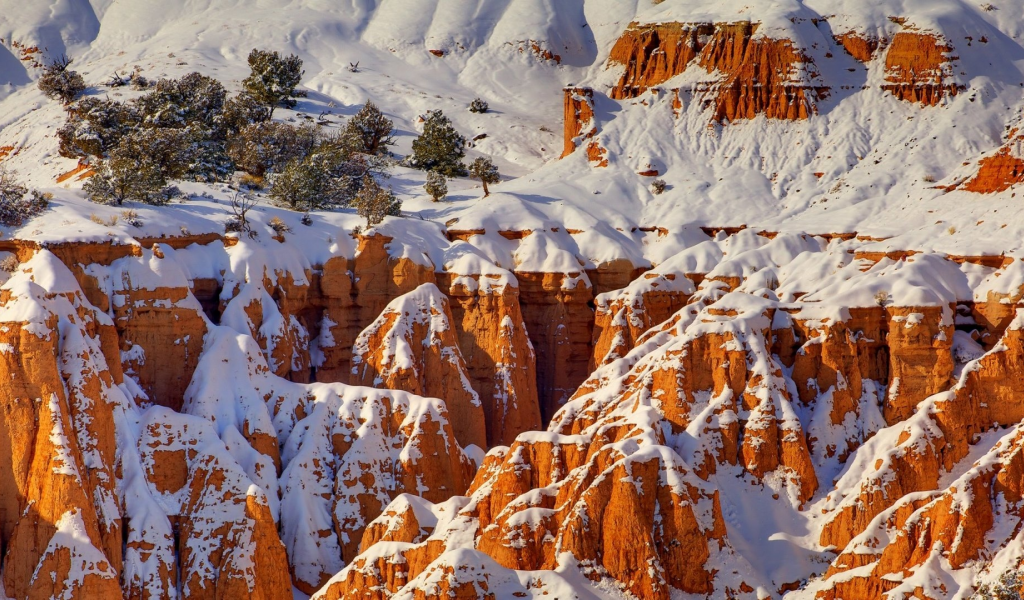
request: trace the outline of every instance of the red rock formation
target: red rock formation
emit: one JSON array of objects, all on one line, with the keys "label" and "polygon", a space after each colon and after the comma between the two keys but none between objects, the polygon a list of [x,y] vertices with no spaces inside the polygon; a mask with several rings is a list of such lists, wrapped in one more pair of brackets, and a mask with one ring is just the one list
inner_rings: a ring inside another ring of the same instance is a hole
[{"label": "red rock formation", "polygon": [[889,375],[889,391],[883,406],[883,414],[889,425],[908,419],[920,401],[951,386],[953,370],[952,350],[953,336],[953,326],[952,319],[944,317],[943,313],[951,314],[951,310],[940,307],[893,307],[888,310],[889,320],[887,342],[890,360]]},{"label": "red rock formation", "polygon": [[475,445],[481,448],[487,447],[484,411],[478,395],[471,385],[453,326],[448,300],[433,283],[427,283],[389,303],[380,316],[357,337],[354,347],[353,366],[353,384],[403,390],[419,395],[444,399],[456,438],[461,446]]},{"label": "red rock formation", "polygon": [[950,42],[938,34],[904,30],[894,35],[886,51],[886,83],[881,87],[901,100],[929,106],[938,105],[946,96],[956,96],[962,88],[952,80],[953,64],[957,58],[951,54],[955,51]]},{"label": "red rock formation", "polygon": [[593,106],[593,89],[584,87],[564,89],[564,147],[562,158],[568,156],[585,143],[588,159],[597,166],[602,167],[608,166],[606,151],[596,138],[598,131],[595,121]]},{"label": "red rock formation", "polygon": [[850,31],[841,35],[835,36],[835,40],[839,44],[856,60],[862,63],[866,63],[872,60],[876,51],[880,45],[880,40],[873,36],[854,31]]},{"label": "red rock formation", "polygon": [[488,446],[510,444],[521,432],[541,429],[541,420],[537,389],[536,356],[526,329],[520,304],[518,284],[513,284],[506,272],[475,272],[485,270],[475,265],[456,262],[447,266],[447,272],[438,276],[450,300],[452,319],[473,388],[479,392],[483,406]]},{"label": "red rock formation", "polygon": [[592,333],[593,313],[588,304],[594,296],[588,281],[579,280],[582,270],[574,277],[570,274],[515,271],[520,287],[520,299],[525,325],[537,357],[537,385],[541,414],[546,422],[587,377]]},{"label": "red rock formation", "polygon": [[327,261],[315,285],[312,302],[322,308],[323,317],[319,333],[318,349],[322,356],[316,365],[316,380],[323,382],[348,382],[351,376],[352,346],[358,334],[377,318],[391,300],[428,282],[435,282],[434,269],[406,258],[391,256],[387,248],[392,238],[378,234],[358,235],[358,245],[354,259],[336,257]]},{"label": "red rock formation", "polygon": [[595,300],[596,309],[595,314],[593,349],[590,366],[590,370],[624,355],[635,346],[637,340],[653,326],[666,320],[686,304],[695,289],[689,279],[677,273],[646,273],[625,289],[599,295]]},{"label": "red rock formation", "polygon": [[669,23],[641,25],[633,23],[623,32],[612,49],[608,59],[610,64],[625,65],[625,71],[616,86],[612,89],[610,96],[615,99],[633,98],[683,72],[698,55],[705,45],[705,39],[715,33],[715,25],[708,23]]},{"label": "red rock formation", "polygon": [[620,38],[609,57],[609,64],[626,65],[625,73],[609,95],[618,99],[633,98],[696,65],[712,74],[721,74],[723,79],[701,86],[700,93],[707,95],[716,122],[750,119],[761,114],[773,119],[795,120],[808,118],[815,110],[815,102],[827,96],[829,88],[817,82],[812,60],[789,40],[754,36],[758,23],[742,22],[738,23],[664,23],[649,25],[632,24]]},{"label": "red rock formation", "polygon": [[1004,191],[1017,184],[1024,182],[1024,159],[1020,158],[1020,143],[1024,140],[1024,136],[1019,136],[1015,130],[1010,132],[1010,141],[995,154],[981,159],[977,174],[963,185],[964,190],[975,193],[996,193]]},{"label": "red rock formation", "polygon": [[230,455],[207,421],[173,414],[158,408],[147,414],[148,419],[139,444],[142,466],[170,519],[178,525],[173,546],[180,548],[177,561],[184,597],[200,599],[228,597],[283,598],[290,593],[288,561],[264,492],[252,483]]},{"label": "red rock formation", "polygon": [[[1008,502],[1019,502],[1022,496],[1024,464],[1024,444],[1020,433],[1009,435],[947,489],[930,495],[904,499],[887,511],[879,528],[862,537],[839,556],[825,576],[836,581],[820,598],[861,597],[880,594],[895,588],[929,559],[937,554],[947,561],[952,569],[960,569],[969,561],[980,559],[995,540],[989,538],[998,535],[991,531],[998,511],[996,500],[1000,493]],[[839,576],[853,568],[871,565],[868,571],[861,570],[855,577]],[[1020,522],[1020,515],[1008,516],[1012,522]]]},{"label": "red rock formation", "polygon": [[191,293],[187,278],[173,261],[164,261],[158,250],[138,258],[128,258],[120,260],[112,273],[113,295],[111,302],[121,344],[122,360],[125,370],[139,381],[152,402],[178,411],[198,362],[207,328],[207,322],[201,306]]},{"label": "red rock formation", "polygon": [[[0,463],[0,482],[6,491],[0,495],[0,540],[4,549],[2,576],[6,595],[15,599],[53,597],[110,597],[119,595],[118,575],[122,565],[121,538],[122,523],[115,496],[115,452],[113,401],[108,395],[116,377],[120,383],[119,357],[110,343],[110,320],[90,310],[70,273],[50,253],[39,254],[0,289],[0,371],[3,380],[0,442],[6,459]],[[50,288],[44,289],[32,281],[32,271]],[[28,321],[9,320],[11,315],[29,317]]]}]

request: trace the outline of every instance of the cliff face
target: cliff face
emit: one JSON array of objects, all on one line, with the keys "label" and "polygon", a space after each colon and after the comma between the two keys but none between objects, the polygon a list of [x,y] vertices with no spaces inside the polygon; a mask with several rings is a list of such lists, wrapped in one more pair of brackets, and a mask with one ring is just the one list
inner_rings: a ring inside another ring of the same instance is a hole
[{"label": "cliff face", "polygon": [[453,247],[453,259],[445,265],[446,272],[438,277],[449,299],[454,327],[472,386],[479,393],[483,406],[487,447],[510,444],[519,433],[542,428],[538,392],[536,354],[527,331],[520,302],[518,281],[510,272],[482,262],[471,252],[463,253],[464,245],[456,243]]},{"label": "cliff face", "polygon": [[901,31],[894,35],[886,52],[885,66],[887,83],[883,85],[883,89],[904,101],[933,106],[941,102],[945,97],[958,95],[960,87],[951,81],[956,59],[952,45],[939,34],[910,31]]},{"label": "cliff face", "polygon": [[756,35],[758,23],[672,23],[645,25],[631,24],[616,43],[609,57],[609,65],[624,65],[625,72],[609,95],[616,99],[634,98],[682,73],[694,65],[707,73],[707,82],[699,85],[701,94],[706,94],[716,122],[750,119],[762,114],[771,119],[801,120],[815,113],[815,102],[828,96],[828,87],[819,83],[813,61],[789,40]]}]

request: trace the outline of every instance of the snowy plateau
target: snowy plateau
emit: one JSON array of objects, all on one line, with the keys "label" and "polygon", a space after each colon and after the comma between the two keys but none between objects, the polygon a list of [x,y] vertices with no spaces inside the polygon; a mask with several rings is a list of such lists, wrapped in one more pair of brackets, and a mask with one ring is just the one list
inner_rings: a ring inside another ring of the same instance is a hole
[{"label": "snowy plateau", "polygon": [[[1024,582],[1024,0],[0,0],[0,286],[0,599],[429,599],[1011,599]],[[256,105],[233,130],[227,115],[249,92],[254,48],[302,59],[302,80],[267,122]],[[453,175],[435,202],[416,146],[439,109],[459,134],[463,164],[492,162],[498,179]],[[309,173],[323,148],[346,156],[338,171],[323,189],[346,200],[289,207],[288,174]],[[257,129],[316,138],[284,166],[254,167],[257,146],[233,146],[235,137]],[[351,150],[346,136],[369,100],[394,127],[385,151]],[[203,127],[197,102],[152,106],[195,72],[224,86]],[[63,57],[85,85],[63,101],[39,86]],[[147,163],[138,149],[157,134],[192,144],[190,152]],[[120,197],[110,181],[164,178],[166,195]],[[374,218],[368,189],[391,202]],[[123,117],[137,130],[107,138]]]}]

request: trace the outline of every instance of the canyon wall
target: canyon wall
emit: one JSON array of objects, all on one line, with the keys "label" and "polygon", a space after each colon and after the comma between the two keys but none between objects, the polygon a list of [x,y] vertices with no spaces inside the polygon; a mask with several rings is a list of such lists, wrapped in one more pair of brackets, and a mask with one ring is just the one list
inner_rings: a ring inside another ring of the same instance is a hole
[{"label": "canyon wall", "polygon": [[[188,599],[247,593],[264,598],[282,598],[292,586],[322,598],[389,597],[417,589],[479,590],[484,585],[526,594],[517,573],[529,571],[555,587],[570,556],[590,581],[611,581],[637,596],[667,598],[676,590],[696,594],[741,596],[803,584],[750,568],[749,543],[734,544],[735,508],[717,485],[733,477],[792,515],[813,515],[826,566],[808,588],[828,597],[893,590],[929,568],[926,558],[938,552],[955,568],[992,549],[988,536],[1002,525],[992,508],[1019,488],[1017,433],[989,449],[973,446],[1024,415],[1017,407],[1021,320],[1005,314],[1017,261],[983,261],[985,298],[964,298],[956,283],[971,263],[959,257],[864,252],[859,240],[741,230],[692,245],[647,272],[627,261],[590,266],[558,231],[517,235],[510,271],[486,258],[479,232],[448,244],[438,262],[413,256],[390,235],[354,237],[352,252],[313,266],[283,247],[273,255],[239,239],[168,239],[106,252],[97,264],[92,246],[14,248],[22,263],[0,288],[10,397],[2,439],[22,461],[3,467],[15,493],[4,497],[1,570],[7,595],[18,599],[65,594],[165,597],[175,587]],[[837,267],[823,288],[787,266],[808,259]],[[986,460],[966,471],[962,463],[984,449]]]}]

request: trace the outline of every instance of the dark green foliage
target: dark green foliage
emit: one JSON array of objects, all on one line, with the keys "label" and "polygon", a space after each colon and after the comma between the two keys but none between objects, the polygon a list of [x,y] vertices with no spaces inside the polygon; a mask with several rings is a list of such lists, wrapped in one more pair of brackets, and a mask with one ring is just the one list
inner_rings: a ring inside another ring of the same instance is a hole
[{"label": "dark green foliage", "polygon": [[169,79],[160,80],[156,85],[154,90],[138,98],[135,103],[146,127],[179,128],[187,126],[201,127],[211,131],[215,129],[217,118],[220,114],[226,100],[226,92],[222,84],[215,79],[196,73],[191,73],[177,80]]},{"label": "dark green foliage", "polygon": [[446,177],[442,174],[436,171],[428,171],[424,187],[428,195],[436,202],[443,200],[447,195],[448,191]]},{"label": "dark green foliage", "polygon": [[295,210],[306,211],[334,206],[346,203],[352,196],[349,182],[345,179],[333,177],[331,171],[332,164],[322,156],[315,156],[305,159],[293,159],[279,172],[271,176],[271,184],[270,197],[277,202]]},{"label": "dark green foliage", "polygon": [[243,92],[225,101],[219,123],[221,129],[226,137],[230,137],[236,134],[251,124],[269,121],[271,117],[271,112],[270,108],[259,102],[250,94]]},{"label": "dark green foliage", "polygon": [[464,148],[466,141],[464,137],[455,130],[450,121],[439,109],[428,113],[425,121],[423,133],[412,144],[413,153],[409,162],[415,167],[430,171],[437,171],[450,178],[464,176],[468,173],[462,159],[465,154]]},{"label": "dark green foliage", "polygon": [[67,122],[57,131],[59,152],[62,156],[73,158],[92,156],[101,157],[118,145],[122,137],[141,126],[142,120],[134,105],[99,98],[85,98],[70,106]]},{"label": "dark green foliage", "polygon": [[263,177],[269,172],[283,169],[284,165],[293,160],[302,158],[310,154],[320,141],[320,134],[317,125],[305,124],[297,127],[286,123],[266,121],[248,125],[229,141],[227,151],[237,168],[257,177]]},{"label": "dark green foliage", "polygon": [[342,132],[330,133],[313,123],[298,125],[271,122],[272,105],[298,94],[294,89],[301,77],[301,61],[296,56],[282,58],[275,53],[254,51],[249,60],[254,72],[246,82],[247,90],[228,100],[223,86],[216,80],[194,72],[177,80],[163,79],[138,98],[127,102],[87,98],[70,105],[67,122],[57,131],[60,153],[66,157],[99,159],[97,173],[84,187],[90,198],[100,203],[121,204],[127,200],[154,204],[167,203],[177,192],[166,184],[172,180],[224,181],[239,167],[258,181],[268,177],[270,196],[278,203],[303,211],[347,205],[361,188],[366,176],[386,178],[391,162],[385,147],[391,143],[392,124],[369,102]]},{"label": "dark green foliage", "polygon": [[500,182],[500,175],[497,168],[489,158],[479,157],[470,165],[469,173],[472,178],[478,179],[482,182],[484,191],[484,197],[489,196],[488,184],[494,184]]},{"label": "dark green foliage", "polygon": [[488,103],[479,98],[475,98],[469,106],[469,111],[476,113],[485,113],[489,111],[489,107]]},{"label": "dark green foliage", "polygon": [[83,189],[92,201],[103,204],[122,204],[127,200],[157,205],[167,203],[169,194],[162,194],[167,184],[159,166],[145,157],[134,156],[118,148],[111,155],[109,159],[100,164],[96,174],[87,181]]},{"label": "dark green foliage", "polygon": [[309,125],[298,127],[283,125],[292,129],[282,135],[298,135],[302,138],[295,154],[283,165],[278,161],[269,168],[271,188],[270,195],[276,202],[297,210],[309,210],[348,205],[360,190],[367,177],[386,177],[390,163],[386,157],[365,154],[358,151],[361,147],[361,142],[346,132],[331,134],[325,133],[317,126]]},{"label": "dark green foliage", "polygon": [[46,210],[51,196],[34,190],[30,190],[18,182],[15,173],[0,169],[0,226],[9,227],[17,227]]},{"label": "dark green foliage", "polygon": [[165,179],[182,179],[211,182],[226,179],[233,171],[233,165],[225,152],[223,143],[208,138],[208,131],[195,126],[176,129],[140,129],[122,138],[117,150],[158,164]]},{"label": "dark green foliage", "polygon": [[376,105],[371,101],[367,101],[361,110],[348,121],[346,129],[349,135],[361,142],[360,152],[376,155],[388,152],[386,146],[395,144],[392,134],[393,128],[393,122],[386,118]]},{"label": "dark green foliage", "polygon": [[384,189],[371,175],[365,175],[360,190],[352,201],[352,205],[356,208],[359,215],[367,219],[367,228],[371,227],[382,222],[385,216],[401,216],[401,202],[395,195],[390,187]]},{"label": "dark green foliage", "polygon": [[294,55],[283,57],[277,52],[253,49],[247,58],[251,71],[250,75],[242,82],[245,89],[255,99],[271,108],[271,112],[279,104],[289,108],[295,106],[295,102],[292,98],[304,72],[302,68],[302,60]]},{"label": "dark green foliage", "polygon": [[86,88],[84,80],[80,74],[70,69],[71,60],[65,56],[61,56],[46,67],[38,82],[39,89],[50,99],[57,100],[66,105],[74,101]]}]

